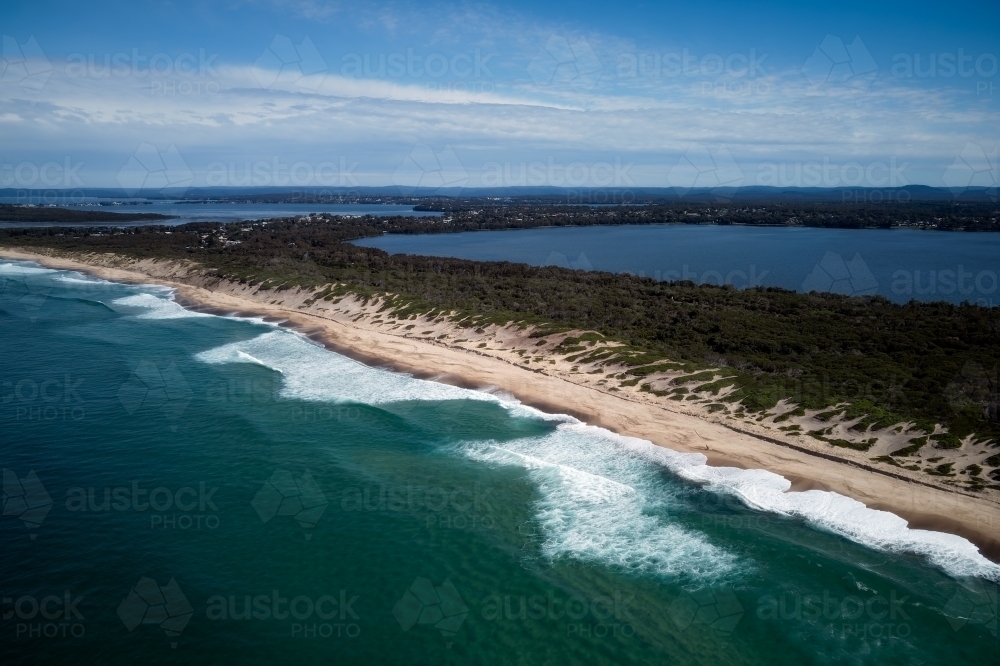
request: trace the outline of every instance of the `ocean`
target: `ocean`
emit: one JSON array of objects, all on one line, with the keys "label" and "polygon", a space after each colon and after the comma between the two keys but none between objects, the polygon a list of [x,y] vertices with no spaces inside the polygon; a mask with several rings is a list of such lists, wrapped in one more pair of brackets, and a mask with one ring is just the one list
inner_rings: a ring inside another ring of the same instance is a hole
[{"label": "ocean", "polygon": [[689,280],[701,284],[728,284],[737,287],[777,287],[802,292],[830,292],[851,295],[880,295],[894,302],[925,301],[970,302],[989,307],[1000,304],[1000,234],[985,232],[954,232],[906,229],[822,229],[818,228],[679,225],[621,225],[419,235],[388,235],[355,241],[359,245],[376,247],[391,253],[455,257],[483,261],[503,261],[632,274],[663,280]]},{"label": "ocean", "polygon": [[167,288],[118,284],[22,262],[0,261],[0,464],[3,470],[0,648],[3,663],[302,663],[817,664],[997,664],[997,591],[1000,569],[961,537],[906,528],[901,519],[825,491],[787,492],[788,482],[770,472],[707,467],[699,454],[682,454],[526,406],[499,391],[459,388],[361,364],[264,320],[210,315],[182,309]]}]

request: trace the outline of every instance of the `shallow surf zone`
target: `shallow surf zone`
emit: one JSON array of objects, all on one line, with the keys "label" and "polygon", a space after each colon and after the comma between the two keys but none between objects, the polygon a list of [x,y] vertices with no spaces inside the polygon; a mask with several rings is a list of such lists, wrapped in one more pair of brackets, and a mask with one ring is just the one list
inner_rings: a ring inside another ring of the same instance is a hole
[{"label": "shallow surf zone", "polygon": [[[111,281],[74,270],[48,268],[31,261],[12,260],[8,261],[0,260],[0,277],[18,277],[39,276],[50,279],[54,282],[72,285],[77,288],[114,286],[119,287],[129,287],[130,285]],[[156,285],[148,285],[148,287],[156,290],[163,289],[168,296],[173,292],[169,288]]]},{"label": "shallow surf zone", "polygon": [[120,284],[99,278],[86,276],[78,272],[71,271],[64,274],[57,275],[54,279],[59,282],[72,285],[94,286],[99,285],[113,285],[117,286]]},{"label": "shallow surf zone", "polygon": [[62,300],[76,300],[104,304],[103,300],[111,293],[128,293],[131,287],[97,278],[93,278],[78,272],[45,268],[33,262],[23,261],[0,261],[0,294],[7,297],[12,297],[33,316],[39,315],[49,299]]},{"label": "shallow surf zone", "polygon": [[[678,477],[704,485],[707,491],[733,495],[752,509],[800,519],[810,525],[880,551],[918,554],[954,577],[969,576],[1000,582],[1000,566],[986,559],[968,539],[941,532],[910,529],[905,520],[892,513],[870,509],[846,496],[824,491],[791,492],[789,480],[768,471],[708,466],[702,454],[685,454],[584,424],[569,416],[544,413],[497,393],[468,390],[364,365],[328,350],[297,333],[261,323],[266,332],[256,338],[211,349],[195,356],[204,363],[255,363],[282,374],[282,395],[290,399],[382,405],[404,401],[487,400],[504,406],[513,417],[536,418],[560,424],[554,434],[496,445],[485,440],[468,445],[461,453],[485,462],[524,467],[542,493],[536,509],[544,531],[542,549],[551,556],[567,555],[604,560],[624,567],[671,574],[687,571],[711,578],[731,572],[735,561],[696,533],[688,533],[652,514],[671,501],[669,488],[660,480],[615,465],[632,465],[638,458],[647,470],[666,468]],[[76,289],[92,283],[104,299],[111,284],[128,290],[110,303],[125,315],[149,320],[215,316],[187,310],[174,301],[172,289],[155,285],[129,286],[89,277],[76,272],[42,268],[31,262],[0,262],[0,275],[15,294],[24,286],[26,308],[51,292],[45,285],[59,282]],[[683,563],[698,560],[702,565],[690,567]]]},{"label": "shallow surf zone", "polygon": [[133,316],[138,319],[181,319],[203,317],[210,317],[210,314],[196,312],[185,308],[172,299],[173,291],[163,287],[148,286],[144,289],[160,291],[161,295],[146,292],[116,299],[111,302],[112,306],[140,309],[144,311]]},{"label": "shallow surf zone", "polygon": [[1000,566],[984,557],[975,545],[963,537],[942,532],[909,528],[906,520],[892,513],[868,508],[862,503],[834,492],[814,490],[798,492],[789,490],[792,484],[784,477],[766,470],[708,466],[706,456],[696,453],[682,454],[636,438],[619,437],[622,447],[669,469],[682,478],[704,484],[708,490],[731,494],[753,509],[802,519],[813,527],[842,536],[867,547],[888,552],[919,554],[954,577],[974,576],[1000,583]]},{"label": "shallow surf zone", "polygon": [[408,375],[368,366],[326,349],[298,333],[282,329],[275,329],[249,340],[229,344],[197,354],[195,359],[208,364],[253,363],[266,367],[281,374],[283,381],[280,395],[284,398],[314,402],[357,403],[375,405],[407,401],[460,400],[464,399],[499,400],[491,395],[431,381],[417,379]]},{"label": "shallow surf zone", "polygon": [[549,559],[568,557],[637,572],[708,583],[725,579],[744,569],[733,555],[709,543],[704,536],[671,523],[664,510],[672,501],[656,478],[658,469],[647,461],[620,453],[604,429],[588,428],[570,416],[547,414],[523,405],[501,393],[460,388],[367,366],[330,351],[295,333],[279,328],[250,340],[229,344],[197,354],[195,359],[210,364],[245,363],[261,365],[282,374],[281,396],[291,399],[386,406],[392,403],[468,400],[487,401],[503,406],[512,418],[538,419],[559,425],[546,435],[495,444],[485,430],[480,439],[451,445],[453,453],[489,464],[518,466],[526,470],[539,495],[533,511],[540,531],[540,550]]},{"label": "shallow surf zone", "polygon": [[33,275],[52,274],[57,274],[56,270],[41,267],[32,262],[8,261],[0,261],[0,276],[10,276],[17,277]]},{"label": "shallow surf zone", "polygon": [[672,521],[669,510],[681,506],[671,489],[663,483],[655,466],[637,457],[622,454],[609,437],[613,433],[574,422],[559,424],[553,433],[500,443],[492,441],[461,443],[457,450],[471,459],[492,465],[520,467],[526,471],[538,494],[533,509],[540,531],[541,554],[551,560],[566,558],[598,563],[625,571],[707,585],[730,581],[749,572],[752,566],[726,550],[709,542],[706,536]]},{"label": "shallow surf zone", "polygon": [[640,439],[620,436],[605,429],[576,422],[561,423],[554,434],[499,444],[494,442],[463,444],[463,452],[471,458],[489,463],[524,467],[536,483],[543,497],[538,501],[538,517],[547,534],[542,549],[551,556],[567,555],[606,561],[626,568],[671,575],[690,572],[702,579],[717,579],[742,566],[722,550],[710,544],[699,535],[658,519],[675,503],[670,487],[650,471],[664,467],[679,477],[703,485],[705,491],[733,495],[751,509],[801,519],[814,528],[829,532],[876,550],[919,555],[952,576],[1000,581],[1000,566],[984,557],[975,545],[963,537],[942,532],[908,528],[906,520],[890,512],[870,509],[860,502],[834,492],[814,490],[793,493],[786,478],[766,470],[708,466],[704,454],[677,452]]},{"label": "shallow surf zone", "polygon": [[[0,291],[9,292],[26,297],[26,304],[32,299],[36,300],[35,306],[40,308],[46,298],[73,298],[103,304],[116,311],[132,314],[137,319],[180,319],[211,316],[185,309],[174,300],[174,289],[155,284],[133,285],[115,282],[71,270],[45,268],[32,261],[0,261]],[[134,314],[128,311],[135,308]]]},{"label": "shallow surf zone", "polygon": [[310,401],[380,405],[408,401],[490,400],[507,407],[512,417],[537,418],[560,424],[550,435],[501,443],[484,441],[461,444],[460,454],[486,463],[524,467],[541,492],[536,511],[544,532],[541,550],[551,557],[568,556],[605,561],[620,567],[669,575],[691,574],[706,580],[725,576],[738,566],[735,559],[697,534],[668,523],[656,513],[670,504],[670,491],[653,472],[664,467],[681,478],[704,485],[706,491],[733,495],[752,509],[801,519],[816,528],[837,534],[862,545],[884,551],[920,555],[953,576],[973,576],[1000,582],[1000,566],[983,557],[973,543],[957,535],[909,528],[905,520],[892,513],[870,509],[859,502],[833,492],[819,491],[791,492],[788,479],[767,471],[708,466],[704,455],[681,453],[584,424],[569,416],[548,414],[490,393],[465,389],[370,367],[330,351],[292,331],[275,329],[249,340],[226,345],[197,354],[196,359],[209,364],[256,363],[282,374],[282,397]]}]

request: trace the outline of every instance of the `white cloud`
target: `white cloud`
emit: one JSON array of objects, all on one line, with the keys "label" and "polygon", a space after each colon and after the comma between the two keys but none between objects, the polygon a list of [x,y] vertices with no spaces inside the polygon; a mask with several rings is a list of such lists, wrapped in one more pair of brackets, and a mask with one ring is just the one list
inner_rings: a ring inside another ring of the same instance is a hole
[{"label": "white cloud", "polygon": [[[416,144],[452,147],[471,174],[488,161],[596,161],[617,158],[636,163],[636,185],[665,186],[667,173],[693,142],[715,149],[724,144],[744,173],[753,174],[756,163],[822,160],[870,162],[894,157],[912,163],[909,182],[933,182],[967,142],[996,143],[999,112],[952,89],[917,87],[918,82],[875,80],[865,92],[849,95],[811,85],[798,68],[746,78],[648,77],[622,78],[614,71],[617,54],[637,51],[632,43],[612,36],[574,32],[571,26],[533,26],[517,15],[471,5],[421,14],[413,5],[396,5],[367,10],[378,30],[428,31],[435,41],[485,45],[509,38],[495,75],[476,90],[437,85],[433,78],[356,78],[341,75],[340,63],[334,63],[308,87],[246,64],[216,64],[216,76],[203,79],[71,78],[59,62],[41,91],[29,99],[15,87],[0,88],[0,123],[19,123],[18,133],[5,136],[5,161],[27,159],[40,152],[73,154],[88,163],[89,186],[108,185],[102,179],[119,169],[140,143],[177,146],[197,178],[209,162],[277,157],[290,161],[346,155],[359,162],[368,184],[388,184],[398,164]],[[555,34],[574,45],[584,40],[604,65],[600,78],[589,78],[586,86],[541,85],[528,75],[527,65]],[[334,16],[340,4],[317,2],[279,2],[301,16]],[[260,81],[275,82],[265,90]]]}]

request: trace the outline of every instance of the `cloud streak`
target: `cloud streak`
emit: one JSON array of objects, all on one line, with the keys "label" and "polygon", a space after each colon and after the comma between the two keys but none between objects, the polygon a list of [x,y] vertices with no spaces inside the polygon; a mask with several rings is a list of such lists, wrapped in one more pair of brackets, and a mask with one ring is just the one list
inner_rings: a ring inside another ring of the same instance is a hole
[{"label": "cloud streak", "polygon": [[[114,186],[113,175],[141,143],[178,147],[197,179],[204,179],[209,164],[269,160],[317,163],[332,156],[358,162],[363,185],[391,185],[391,175],[416,144],[453,149],[475,182],[487,164],[598,162],[630,163],[635,186],[665,186],[669,172],[694,144],[716,151],[723,145],[752,185],[761,166],[812,162],[905,163],[907,183],[941,185],[941,175],[968,142],[991,149],[1000,137],[1000,115],[995,104],[960,86],[894,79],[886,70],[877,72],[863,89],[815,82],[798,67],[763,66],[766,54],[736,53],[717,60],[708,54],[679,70],[666,60],[641,66],[634,43],[616,36],[527,20],[524,16],[478,5],[424,12],[406,3],[361,10],[324,2],[279,2],[276,6],[316,22],[346,15],[377,32],[417,32],[436,24],[420,50],[391,43],[379,53],[346,53],[339,61],[316,50],[308,39],[272,40],[255,63],[219,58],[203,69],[175,67],[165,74],[103,71],[103,75],[53,58],[44,86],[37,90],[7,83],[0,88],[0,126],[7,129],[2,158],[7,165],[62,156],[84,161],[86,186]],[[360,61],[382,76],[367,76],[355,66]],[[490,49],[509,36],[502,54]]]}]

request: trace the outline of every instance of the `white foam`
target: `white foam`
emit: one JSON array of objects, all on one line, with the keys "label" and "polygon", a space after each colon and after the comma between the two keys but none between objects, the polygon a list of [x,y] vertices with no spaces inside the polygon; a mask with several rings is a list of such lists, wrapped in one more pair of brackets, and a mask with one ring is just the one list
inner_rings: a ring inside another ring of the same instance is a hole
[{"label": "white foam", "polygon": [[751,508],[801,518],[816,527],[842,536],[865,546],[884,551],[923,555],[931,562],[955,577],[974,576],[1000,582],[1000,566],[984,557],[973,543],[962,537],[942,532],[909,528],[906,520],[892,513],[868,508],[863,503],[834,492],[814,490],[793,492],[786,478],[765,470],[707,466],[705,457],[699,454],[681,454],[640,439],[620,438],[622,446],[670,469],[683,478],[704,483],[709,490],[733,494]]},{"label": "white foam", "polygon": [[510,404],[521,405],[520,401],[512,394],[497,387],[493,386],[476,389],[481,392],[486,393],[495,397],[502,402]]},{"label": "white foam", "polygon": [[113,282],[102,278],[77,271],[67,270],[64,271],[60,270],[56,280],[73,284],[96,284],[105,285],[124,286],[119,283]]},{"label": "white foam", "polygon": [[656,468],[644,460],[622,454],[608,437],[611,432],[568,421],[559,425],[554,432],[541,436],[506,442],[471,443],[463,445],[462,451],[472,459],[492,464],[518,466],[525,469],[537,489],[536,518],[542,530],[541,548],[544,555],[553,559],[564,557],[598,562],[628,570],[661,576],[695,579],[702,584],[729,578],[748,569],[748,563],[740,563],[735,555],[710,543],[704,535],[674,523],[664,509],[675,501],[665,490]]},{"label": "white foam", "polygon": [[974,576],[1000,581],[1000,566],[984,558],[973,543],[957,535],[909,528],[905,520],[894,514],[867,508],[861,503],[836,493],[821,491],[791,492],[788,479],[768,471],[709,466],[702,454],[676,452],[639,439],[620,436],[604,429],[583,424],[571,416],[545,413],[520,403],[501,392],[464,389],[367,366],[327,350],[291,330],[276,329],[250,340],[229,344],[200,353],[196,358],[206,363],[256,363],[283,374],[282,396],[294,399],[324,402],[351,402],[375,405],[406,401],[470,399],[495,402],[517,416],[559,423],[554,434],[511,442],[463,444],[462,453],[487,463],[521,466],[536,481],[543,497],[538,504],[539,519],[546,532],[544,550],[552,556],[567,555],[600,559],[630,567],[674,574],[693,570],[704,576],[718,576],[734,569],[736,560],[698,536],[645,513],[647,508],[669,500],[661,480],[656,478],[654,463],[687,480],[704,484],[707,491],[732,494],[752,509],[805,519],[809,524],[878,550],[920,554],[953,576]]},{"label": "white foam", "polygon": [[196,355],[197,360],[212,364],[235,363],[256,363],[280,372],[284,377],[281,395],[288,398],[315,402],[358,403],[373,405],[416,400],[455,400],[462,399],[497,400],[489,395],[444,384],[414,378],[382,369],[370,367],[341,355],[329,351],[299,334],[285,329],[276,329],[250,340],[228,344]]},{"label": "white foam", "polygon": [[112,305],[143,308],[148,311],[135,316],[139,319],[177,319],[201,317],[209,317],[213,315],[195,312],[184,308],[169,297],[160,297],[151,293],[142,293],[113,300]]},{"label": "white foam", "polygon": [[238,351],[237,355],[241,361],[246,361],[244,362],[260,365],[266,367],[268,367],[266,363],[263,361],[254,357],[251,355],[241,351]]},{"label": "white foam", "polygon": [[543,531],[542,553],[550,557],[570,556],[658,574],[694,576],[701,580],[729,575],[739,567],[734,556],[708,543],[704,537],[646,513],[649,508],[665,501],[655,468],[643,460],[621,454],[603,429],[588,427],[569,416],[547,414],[510,400],[509,396],[459,388],[370,367],[330,352],[295,332],[277,329],[250,340],[229,344],[197,354],[196,359],[209,364],[256,363],[282,373],[282,396],[294,399],[331,402],[355,402],[376,405],[398,402],[459,399],[490,401],[519,416],[560,423],[556,430],[543,436],[501,443],[463,442],[457,449],[471,458],[492,464],[515,465],[526,469],[538,488],[537,519]]},{"label": "white foam", "polygon": [[111,282],[101,278],[93,277],[77,271],[70,271],[43,267],[34,262],[27,262],[16,261],[12,262],[0,262],[0,275],[39,275],[46,274],[54,276],[55,281],[73,284],[87,284],[118,285],[118,283]]},{"label": "white foam", "polygon": [[0,275],[16,275],[20,276],[31,275],[36,275],[48,273],[53,273],[58,272],[53,269],[42,268],[32,264],[19,262],[0,262]]},{"label": "white foam", "polygon": [[110,285],[117,284],[112,282],[98,278],[92,278],[76,273],[71,273],[67,275],[59,275],[54,278],[57,281],[69,284],[75,284],[92,286],[93,285]]},{"label": "white foam", "polygon": [[22,276],[47,274],[53,276],[54,281],[72,285],[97,286],[104,286],[108,285],[121,286],[120,284],[97,277],[92,276],[76,271],[71,271],[43,267],[33,262],[0,262],[0,275],[18,275]]},{"label": "white foam", "polygon": [[584,501],[601,503],[612,502],[635,495],[635,487],[563,464],[549,461],[535,456],[522,453],[493,443],[484,449],[475,446],[467,450],[468,456],[487,462],[518,465],[531,470],[538,470],[546,474],[550,473],[555,474],[558,481],[570,483],[568,492],[576,498]]}]

